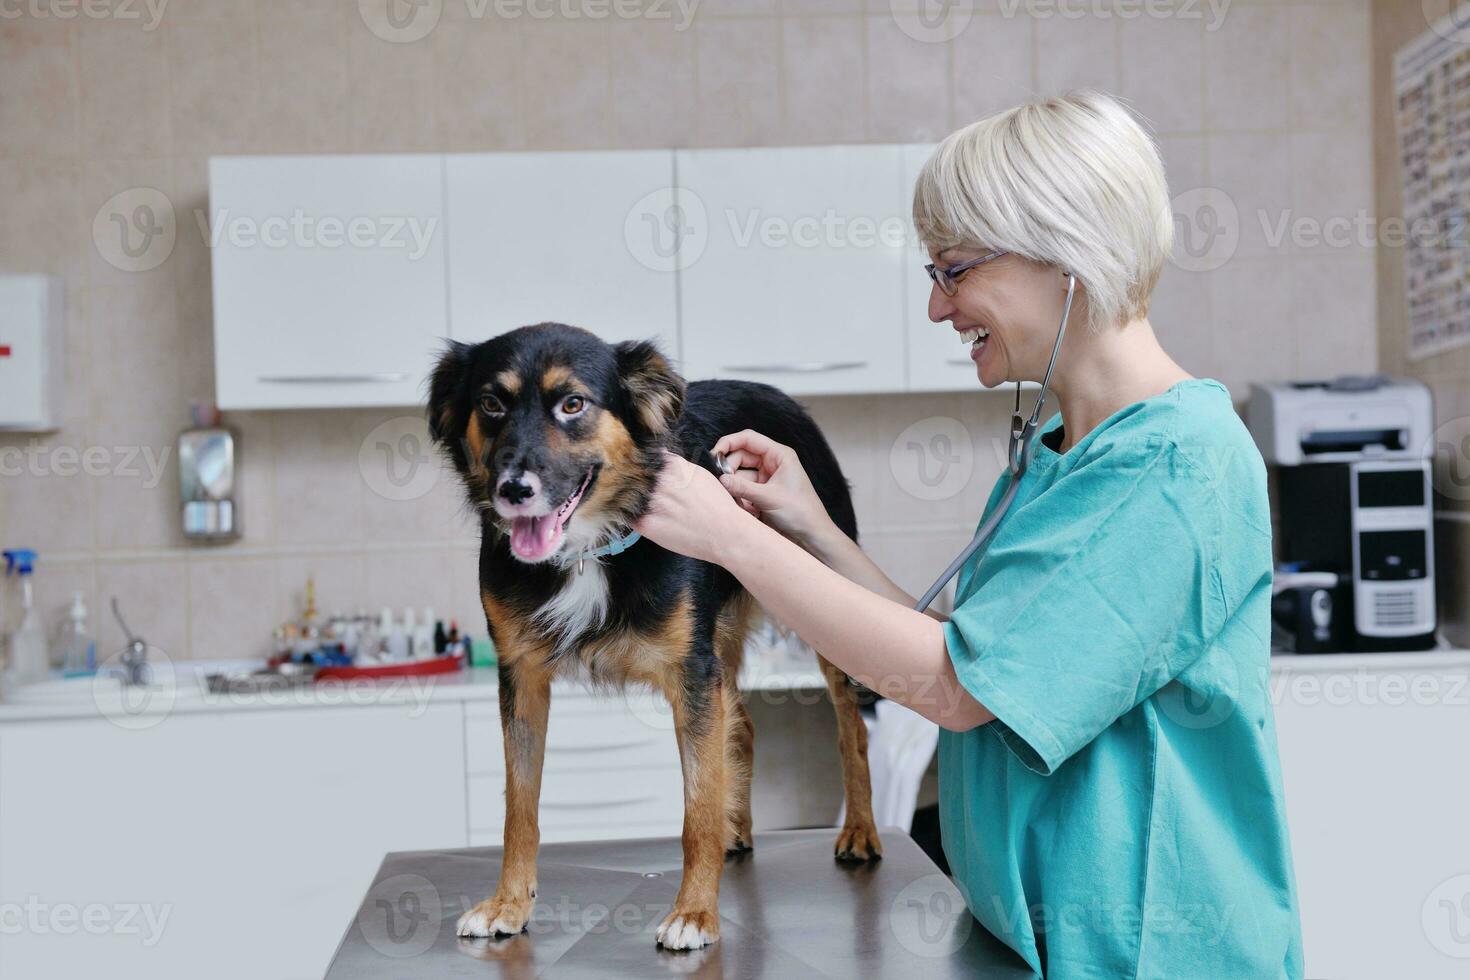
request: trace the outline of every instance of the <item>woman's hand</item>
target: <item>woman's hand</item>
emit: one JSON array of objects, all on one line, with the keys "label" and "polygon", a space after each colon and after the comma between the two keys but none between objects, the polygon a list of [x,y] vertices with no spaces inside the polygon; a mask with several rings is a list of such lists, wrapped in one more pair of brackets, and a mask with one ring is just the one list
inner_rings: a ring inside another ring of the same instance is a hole
[{"label": "woman's hand", "polygon": [[794,450],[749,429],[721,437],[712,450],[717,454],[724,454],[728,465],[736,472],[719,477],[720,482],[742,507],[808,550],[832,527],[832,522]]},{"label": "woman's hand", "polygon": [[719,563],[719,544],[728,540],[735,525],[749,519],[736,502],[710,472],[666,450],[663,465],[649,510],[634,526],[640,534],[666,549],[701,560]]}]

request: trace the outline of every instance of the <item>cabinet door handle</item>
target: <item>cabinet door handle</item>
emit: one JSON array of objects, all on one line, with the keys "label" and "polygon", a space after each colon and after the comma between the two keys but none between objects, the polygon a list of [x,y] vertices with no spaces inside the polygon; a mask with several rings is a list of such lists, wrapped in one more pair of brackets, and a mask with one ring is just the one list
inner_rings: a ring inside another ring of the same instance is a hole
[{"label": "cabinet door handle", "polygon": [[867,361],[836,361],[832,362],[801,362],[792,364],[746,365],[726,366],[721,369],[725,371],[783,374],[814,373],[862,368],[869,366]]},{"label": "cabinet door handle", "polygon": [[402,372],[384,372],[380,373],[271,376],[261,376],[257,379],[262,383],[281,384],[339,384],[388,383],[406,381],[409,376]]},{"label": "cabinet door handle", "polygon": [[544,799],[540,800],[539,805],[542,809],[565,810],[604,809],[604,808],[634,806],[657,802],[659,796],[644,796],[635,798],[619,799],[607,799],[583,801],[551,801]]},{"label": "cabinet door handle", "polygon": [[965,357],[967,358],[951,358],[947,359],[946,363],[953,366],[973,366],[974,362],[971,358]]},{"label": "cabinet door handle", "polygon": [[547,745],[543,751],[549,753],[570,753],[579,755],[600,752],[617,751],[642,747],[648,745],[657,740],[651,737],[645,739],[589,745],[568,744],[564,745]]},{"label": "cabinet door handle", "polygon": [[[979,390],[1004,390],[1009,392],[1014,390],[1014,382],[1003,382],[989,386],[981,385]],[[967,358],[963,359],[948,358],[946,363],[955,366],[973,366],[973,361]],[[1021,387],[1026,390],[1033,390],[1039,387],[1039,383],[1032,381],[1021,381]]]}]

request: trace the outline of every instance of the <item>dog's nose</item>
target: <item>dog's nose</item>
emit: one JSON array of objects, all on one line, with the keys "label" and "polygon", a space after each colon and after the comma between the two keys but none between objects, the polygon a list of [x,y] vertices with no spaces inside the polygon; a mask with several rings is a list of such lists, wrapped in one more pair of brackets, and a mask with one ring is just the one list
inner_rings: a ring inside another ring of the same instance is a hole
[{"label": "dog's nose", "polygon": [[499,495],[512,505],[518,505],[535,494],[535,488],[523,480],[517,479],[508,479],[500,484],[498,490]]},{"label": "dog's nose", "polygon": [[507,475],[495,490],[502,500],[516,508],[541,492],[541,478],[528,470],[520,470],[520,472]]}]

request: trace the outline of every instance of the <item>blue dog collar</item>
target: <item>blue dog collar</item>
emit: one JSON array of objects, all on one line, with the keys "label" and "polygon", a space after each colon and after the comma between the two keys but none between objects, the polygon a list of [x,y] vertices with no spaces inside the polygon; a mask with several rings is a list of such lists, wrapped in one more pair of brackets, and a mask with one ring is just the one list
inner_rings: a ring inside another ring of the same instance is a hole
[{"label": "blue dog collar", "polygon": [[586,560],[590,558],[598,558],[622,553],[634,544],[642,537],[638,531],[631,531],[627,534],[607,544],[579,555],[577,561],[577,570],[580,575],[582,571]]}]

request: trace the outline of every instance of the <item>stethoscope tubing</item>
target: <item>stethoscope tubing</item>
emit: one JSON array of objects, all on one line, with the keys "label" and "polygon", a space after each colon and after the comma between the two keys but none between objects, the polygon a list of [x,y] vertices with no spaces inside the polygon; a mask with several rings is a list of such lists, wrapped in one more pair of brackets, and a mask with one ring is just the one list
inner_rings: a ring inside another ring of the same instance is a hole
[{"label": "stethoscope tubing", "polygon": [[938,594],[973,556],[987,546],[1016,496],[1021,480],[1028,468],[1033,449],[1033,437],[1040,423],[1040,416],[1069,319],[1075,293],[1076,279],[1074,274],[1066,272],[1068,283],[1064,308],[1051,355],[1038,395],[1029,419],[1023,420],[1020,414],[1020,380],[1016,384],[1016,410],[1013,415],[1007,457],[1007,465],[1010,481],[998,504],[976,532],[973,538],[923,595],[914,608],[923,613]]}]

